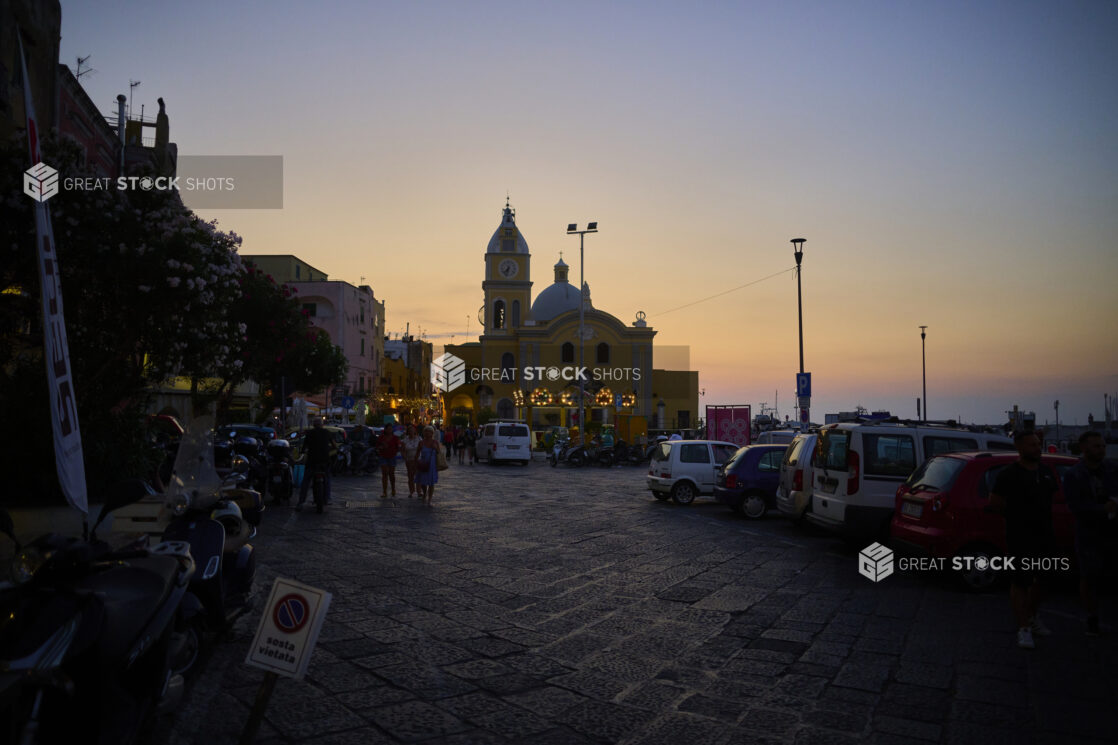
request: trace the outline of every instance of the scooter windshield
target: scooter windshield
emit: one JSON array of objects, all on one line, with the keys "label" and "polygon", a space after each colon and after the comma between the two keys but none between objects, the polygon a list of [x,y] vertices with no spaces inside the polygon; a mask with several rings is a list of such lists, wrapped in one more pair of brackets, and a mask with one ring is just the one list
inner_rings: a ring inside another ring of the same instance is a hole
[{"label": "scooter windshield", "polygon": [[222,482],[215,467],[213,442],[214,422],[212,416],[201,416],[193,419],[187,426],[181,439],[172,474],[170,487],[172,494],[181,494],[186,496],[192,509],[204,509],[217,502]]}]

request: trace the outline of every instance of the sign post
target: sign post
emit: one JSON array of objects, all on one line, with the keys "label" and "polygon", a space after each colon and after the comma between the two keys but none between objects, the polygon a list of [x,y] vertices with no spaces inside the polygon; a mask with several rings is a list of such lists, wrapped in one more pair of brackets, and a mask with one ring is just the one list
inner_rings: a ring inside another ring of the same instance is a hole
[{"label": "sign post", "polygon": [[802,432],[806,431],[810,421],[811,373],[807,372],[801,372],[796,375],[796,389],[798,401],[800,428]]},{"label": "sign post", "polygon": [[329,593],[289,579],[277,578],[263,610],[262,616],[245,663],[265,670],[266,674],[238,745],[249,745],[255,738],[278,676],[282,675],[300,680],[305,674],[332,597]]}]

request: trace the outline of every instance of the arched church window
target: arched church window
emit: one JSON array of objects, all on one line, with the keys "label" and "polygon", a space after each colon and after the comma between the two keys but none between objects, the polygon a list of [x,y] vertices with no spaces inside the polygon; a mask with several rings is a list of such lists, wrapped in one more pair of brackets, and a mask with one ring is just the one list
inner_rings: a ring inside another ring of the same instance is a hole
[{"label": "arched church window", "polygon": [[502,355],[501,362],[501,383],[516,383],[516,378],[515,359],[512,353],[507,352]]},{"label": "arched church window", "polygon": [[512,309],[511,328],[517,328],[520,326],[520,315],[521,309],[519,300],[514,300],[512,303]]},{"label": "arched church window", "polygon": [[574,344],[567,342],[561,346],[561,361],[564,363],[573,363],[575,358]]},{"label": "arched church window", "polygon": [[504,300],[498,300],[494,303],[493,318],[493,327],[496,329],[500,329],[505,328],[506,319],[505,318],[505,314],[506,306]]},{"label": "arched church window", "polygon": [[515,406],[513,401],[507,398],[503,398],[498,401],[496,413],[499,419],[515,419]]},{"label": "arched church window", "polygon": [[604,342],[597,345],[596,356],[596,362],[600,364],[608,364],[610,361],[610,348],[608,344]]}]

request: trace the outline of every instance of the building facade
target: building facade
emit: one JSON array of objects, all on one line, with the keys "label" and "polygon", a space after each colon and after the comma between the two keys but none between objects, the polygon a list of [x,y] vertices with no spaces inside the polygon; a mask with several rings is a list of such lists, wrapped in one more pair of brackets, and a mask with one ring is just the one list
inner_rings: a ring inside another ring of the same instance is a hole
[{"label": "building facade", "polygon": [[445,346],[445,353],[465,362],[460,381],[447,379],[442,396],[445,416],[468,415],[475,424],[481,411],[502,418],[523,418],[537,428],[555,425],[576,427],[580,395],[589,425],[611,423],[619,414],[645,417],[651,425],[657,413],[663,413],[665,424],[680,420],[678,413],[698,411],[697,373],[692,371],[660,371],[654,369],[653,330],[639,311],[629,325],[593,304],[588,282],[580,290],[570,282],[570,268],[561,257],[552,267],[552,283],[533,297],[530,249],[507,202],[501,219],[484,252],[483,303],[477,316],[484,330],[477,342]]},{"label": "building facade", "polygon": [[349,365],[343,394],[357,399],[375,397],[384,355],[384,302],[376,300],[372,288],[367,285],[355,286],[343,281],[328,281],[287,282],[294,287],[311,323],[326,333],[334,344],[340,347]]}]

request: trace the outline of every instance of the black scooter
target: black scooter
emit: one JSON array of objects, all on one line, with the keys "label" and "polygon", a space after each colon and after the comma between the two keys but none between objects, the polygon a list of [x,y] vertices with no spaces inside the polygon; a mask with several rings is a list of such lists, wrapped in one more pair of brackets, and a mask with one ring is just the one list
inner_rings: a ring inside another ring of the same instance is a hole
[{"label": "black scooter", "polygon": [[181,698],[183,679],[172,671],[183,643],[174,626],[195,567],[186,543],[176,542],[147,547],[145,538],[117,551],[96,538],[96,528],[109,513],[148,494],[142,482],[125,482],[106,501],[88,541],[54,534],[43,535],[23,547],[15,539],[12,520],[6,511],[0,510],[0,531],[16,543],[17,552],[11,579],[0,588],[0,742],[32,742],[132,743],[144,734],[157,713],[171,711]]}]

